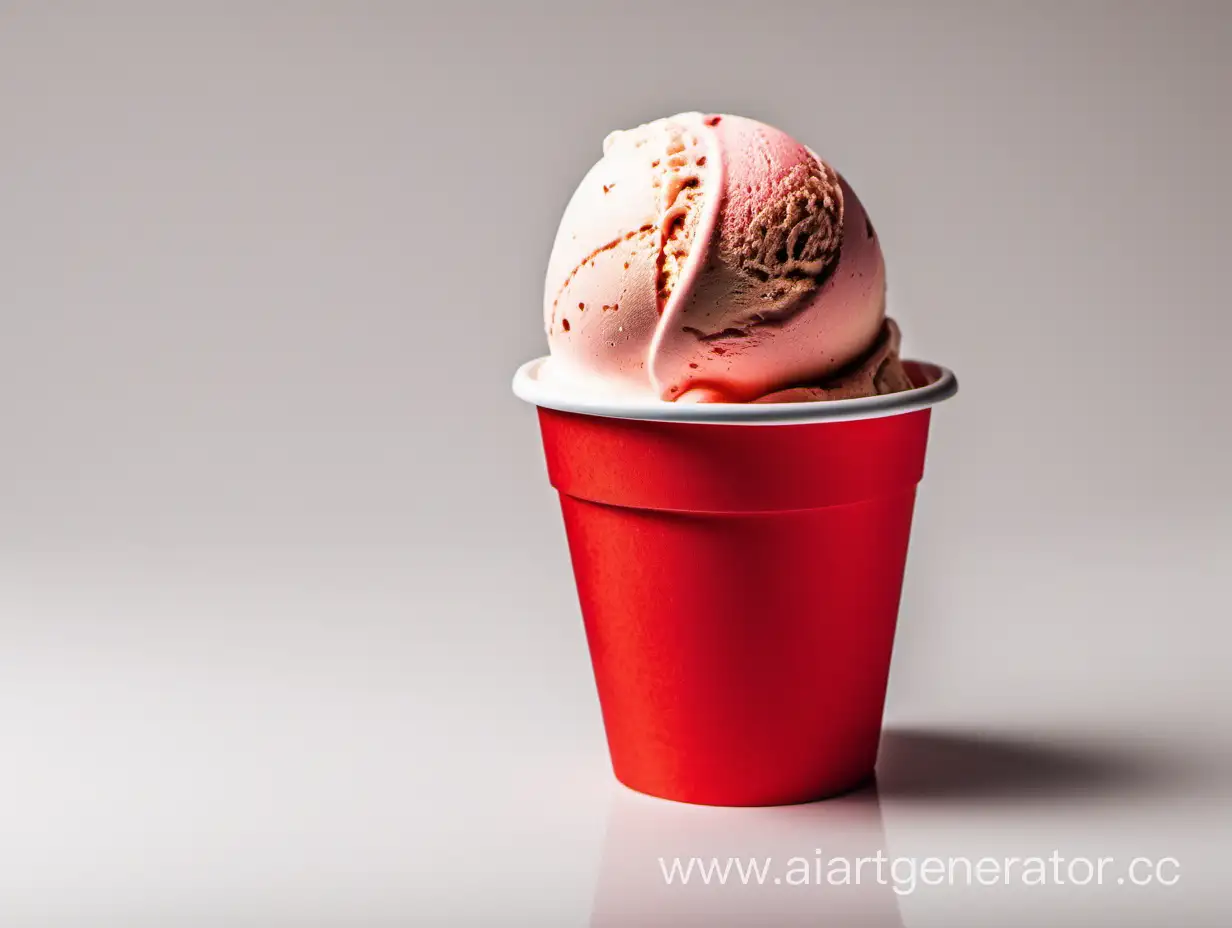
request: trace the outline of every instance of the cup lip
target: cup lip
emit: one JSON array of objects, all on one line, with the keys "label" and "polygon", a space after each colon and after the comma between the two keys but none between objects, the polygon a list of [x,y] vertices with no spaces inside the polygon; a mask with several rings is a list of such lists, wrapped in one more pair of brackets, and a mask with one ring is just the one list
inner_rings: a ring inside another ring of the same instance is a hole
[{"label": "cup lip", "polygon": [[847,421],[899,415],[928,408],[954,396],[959,383],[951,370],[935,363],[916,360],[904,360],[929,376],[929,382],[920,387],[896,393],[850,399],[784,403],[672,403],[656,399],[625,399],[577,389],[562,389],[538,377],[548,355],[527,362],[518,368],[512,382],[513,392],[519,399],[539,407],[577,414],[632,420],[732,425],[768,425]]}]

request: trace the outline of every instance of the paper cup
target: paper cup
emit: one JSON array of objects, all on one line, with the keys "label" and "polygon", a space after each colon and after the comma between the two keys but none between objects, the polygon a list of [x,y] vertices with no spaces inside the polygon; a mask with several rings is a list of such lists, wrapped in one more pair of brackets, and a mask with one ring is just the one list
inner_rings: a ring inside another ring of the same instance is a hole
[{"label": "paper cup", "polygon": [[643,793],[674,800],[721,806],[774,805],[809,801],[849,791],[873,774],[916,489],[924,466],[930,407],[957,392],[954,374],[935,365],[907,361],[916,390],[853,400],[791,404],[726,404],[618,403],[604,397],[562,390],[539,376],[544,358],[523,366],[513,380],[516,395],[538,406],[549,478],[558,490],[614,773],[623,784]]}]

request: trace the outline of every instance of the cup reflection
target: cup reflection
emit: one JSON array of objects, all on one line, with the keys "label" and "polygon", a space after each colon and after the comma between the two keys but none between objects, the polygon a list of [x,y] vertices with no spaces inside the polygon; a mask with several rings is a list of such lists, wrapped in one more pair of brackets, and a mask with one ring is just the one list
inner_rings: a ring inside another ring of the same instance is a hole
[{"label": "cup reflection", "polygon": [[611,802],[591,920],[592,928],[624,926],[834,926],[838,928],[904,928],[892,881],[878,882],[873,862],[866,864],[856,882],[857,859],[888,855],[875,785],[854,793],[817,803],[765,808],[722,808],[691,805],[659,800],[616,786]]}]

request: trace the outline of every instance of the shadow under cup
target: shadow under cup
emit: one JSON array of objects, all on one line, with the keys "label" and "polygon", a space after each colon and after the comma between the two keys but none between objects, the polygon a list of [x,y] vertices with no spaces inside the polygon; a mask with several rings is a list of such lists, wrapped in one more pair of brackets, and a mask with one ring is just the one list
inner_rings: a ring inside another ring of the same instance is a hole
[{"label": "shadow under cup", "polygon": [[934,365],[906,362],[917,389],[882,397],[804,404],[683,406],[666,402],[622,407],[555,401],[543,384],[526,385],[527,367],[515,379],[515,392],[537,404],[549,476],[558,489],[614,773],[622,783],[642,793],[685,802],[727,806],[772,805],[810,801],[848,791],[870,778],[874,768],[915,496],[923,471],[931,405],[955,393],[954,375]]}]

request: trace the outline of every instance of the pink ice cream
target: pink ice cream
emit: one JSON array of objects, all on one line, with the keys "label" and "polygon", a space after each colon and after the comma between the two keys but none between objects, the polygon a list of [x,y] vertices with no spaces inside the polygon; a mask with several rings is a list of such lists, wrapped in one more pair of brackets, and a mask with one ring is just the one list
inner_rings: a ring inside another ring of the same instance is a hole
[{"label": "pink ice cream", "polygon": [[898,328],[885,317],[885,267],[876,234],[857,197],[842,177],[803,145],[772,127],[737,116],[685,113],[607,137],[603,157],[581,181],[562,218],[547,271],[544,313],[551,355],[544,374],[555,379],[668,400],[737,402],[836,399],[893,392],[911,387],[898,358]]}]

